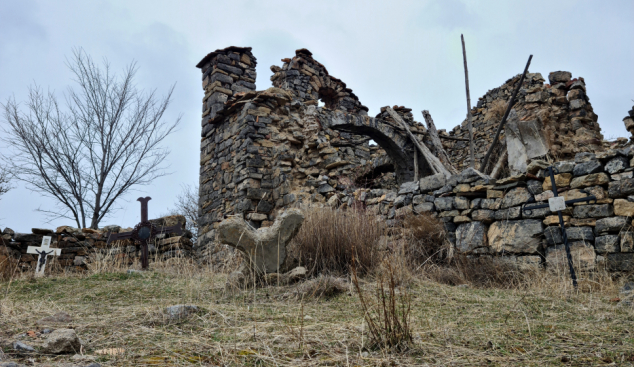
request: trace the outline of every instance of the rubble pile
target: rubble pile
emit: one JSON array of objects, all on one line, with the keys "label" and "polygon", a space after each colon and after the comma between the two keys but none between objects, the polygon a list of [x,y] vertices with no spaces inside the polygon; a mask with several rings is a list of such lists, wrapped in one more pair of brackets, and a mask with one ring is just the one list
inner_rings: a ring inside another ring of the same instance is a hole
[{"label": "rubble pile", "polygon": [[[515,120],[522,123],[513,125],[510,117],[500,137],[499,150],[503,149],[510,137],[503,133],[514,129],[513,137],[521,140],[534,139],[527,145],[537,145],[544,150],[536,152],[534,156],[547,154],[559,160],[573,159],[577,152],[598,152],[603,150],[601,130],[586,93],[586,86],[583,78],[572,78],[572,73],[565,71],[556,71],[549,74],[549,84],[544,84],[544,79],[540,73],[528,73],[518,94],[516,103],[513,108],[516,114]],[[491,90],[478,100],[477,105],[472,111],[476,168],[480,164],[492,142],[513,90],[521,75],[517,75],[507,81],[501,86]],[[459,171],[469,167],[470,162],[468,141],[443,140],[443,144],[449,155],[452,162]],[[467,119],[446,134],[452,137],[469,138]],[[525,162],[517,162],[518,168],[525,167]],[[509,162],[513,167],[513,160],[509,158]]]},{"label": "rubble pile", "polygon": [[[5,254],[17,261],[18,266],[21,271],[33,271],[37,265],[37,254],[28,254],[27,250],[29,246],[40,247],[44,236],[52,236],[51,248],[62,248],[61,257],[50,256],[48,269],[59,270],[84,271],[92,261],[106,258],[123,263],[131,263],[140,256],[140,246],[129,240],[121,240],[107,244],[107,235],[109,231],[113,233],[128,232],[133,228],[123,228],[113,225],[97,230],[86,228],[80,229],[62,225],[55,230],[34,228],[31,233],[17,233],[9,228],[5,228],[2,233],[0,247],[0,255]],[[188,230],[180,237],[173,233],[165,233],[159,234],[154,242],[149,244],[150,260],[157,257],[163,259],[175,257],[191,257],[193,253],[192,235]],[[169,216],[156,219],[150,221],[157,227],[184,224],[186,219],[182,216]]]}]

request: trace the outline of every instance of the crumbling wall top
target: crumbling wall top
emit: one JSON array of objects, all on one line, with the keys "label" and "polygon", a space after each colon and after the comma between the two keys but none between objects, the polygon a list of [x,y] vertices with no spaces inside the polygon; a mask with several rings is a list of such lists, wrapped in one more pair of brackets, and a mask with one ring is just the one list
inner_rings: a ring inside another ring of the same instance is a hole
[{"label": "crumbling wall top", "polygon": [[217,49],[217,50],[206,55],[195,67],[202,69],[205,65],[207,63],[216,56],[221,54],[225,54],[229,52],[248,53],[252,58],[254,67],[256,63],[256,58],[251,54],[252,47],[246,47],[231,46],[221,49]]},{"label": "crumbling wall top", "polygon": [[319,100],[323,101],[326,108],[333,110],[342,110],[346,112],[367,115],[368,108],[360,103],[358,98],[344,82],[330,75],[325,67],[320,63],[312,58],[312,53],[305,48],[296,50],[296,57],[281,59],[284,63],[282,67],[274,65],[270,67],[274,74],[270,79],[275,87],[292,91],[297,98],[309,105],[317,105]]}]

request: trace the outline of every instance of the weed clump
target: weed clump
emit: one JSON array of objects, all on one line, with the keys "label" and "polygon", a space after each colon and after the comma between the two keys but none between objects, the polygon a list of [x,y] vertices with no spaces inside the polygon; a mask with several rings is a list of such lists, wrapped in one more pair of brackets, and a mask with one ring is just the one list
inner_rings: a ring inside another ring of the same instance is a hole
[{"label": "weed clump", "polygon": [[328,208],[308,208],[305,213],[305,220],[298,234],[293,240],[291,251],[301,264],[305,264],[310,274],[337,273],[341,274],[348,273],[352,258],[356,259],[359,273],[366,273],[378,265],[382,257],[379,244],[381,237],[386,234],[386,225],[375,216],[360,210],[351,210],[345,211]]}]

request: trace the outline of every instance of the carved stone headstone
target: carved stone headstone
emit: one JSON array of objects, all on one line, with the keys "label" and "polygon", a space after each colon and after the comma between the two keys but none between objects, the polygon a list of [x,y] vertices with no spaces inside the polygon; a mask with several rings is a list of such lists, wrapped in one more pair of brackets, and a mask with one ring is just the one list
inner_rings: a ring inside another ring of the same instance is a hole
[{"label": "carved stone headstone", "polygon": [[278,273],[285,270],[287,257],[287,246],[299,230],[305,218],[299,209],[290,209],[277,217],[272,227],[261,228],[256,230],[240,217],[231,217],[220,223],[217,229],[219,242],[229,245],[243,252],[249,260],[251,269],[260,274],[265,273]]}]

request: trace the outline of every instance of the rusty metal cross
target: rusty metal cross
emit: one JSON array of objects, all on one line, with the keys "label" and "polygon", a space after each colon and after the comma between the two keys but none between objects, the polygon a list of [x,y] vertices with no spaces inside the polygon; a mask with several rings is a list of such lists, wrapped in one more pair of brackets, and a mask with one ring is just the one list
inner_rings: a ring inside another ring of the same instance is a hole
[{"label": "rusty metal cross", "polygon": [[549,203],[537,205],[530,207],[525,207],[522,209],[530,215],[531,210],[549,207],[552,212],[557,211],[562,237],[565,247],[570,274],[573,282],[573,286],[577,289],[577,279],[573,265],[573,261],[562,214],[562,210],[565,210],[566,205],[581,202],[585,202],[594,200],[596,201],[596,197],[592,195],[582,198],[574,199],[565,201],[563,197],[558,197],[558,189],[555,182],[554,173],[554,169],[552,166],[547,168],[550,178],[554,197],[549,199]]},{"label": "rusty metal cross", "polygon": [[107,234],[107,244],[118,240],[131,239],[137,242],[140,242],[142,251],[141,258],[142,269],[146,269],[148,266],[148,242],[161,233],[171,233],[182,234],[183,225],[179,224],[173,226],[161,227],[154,226],[148,219],[148,202],[152,197],[140,197],[136,200],[141,203],[141,222],[138,223],[131,232],[128,232],[113,234],[109,231]]}]

